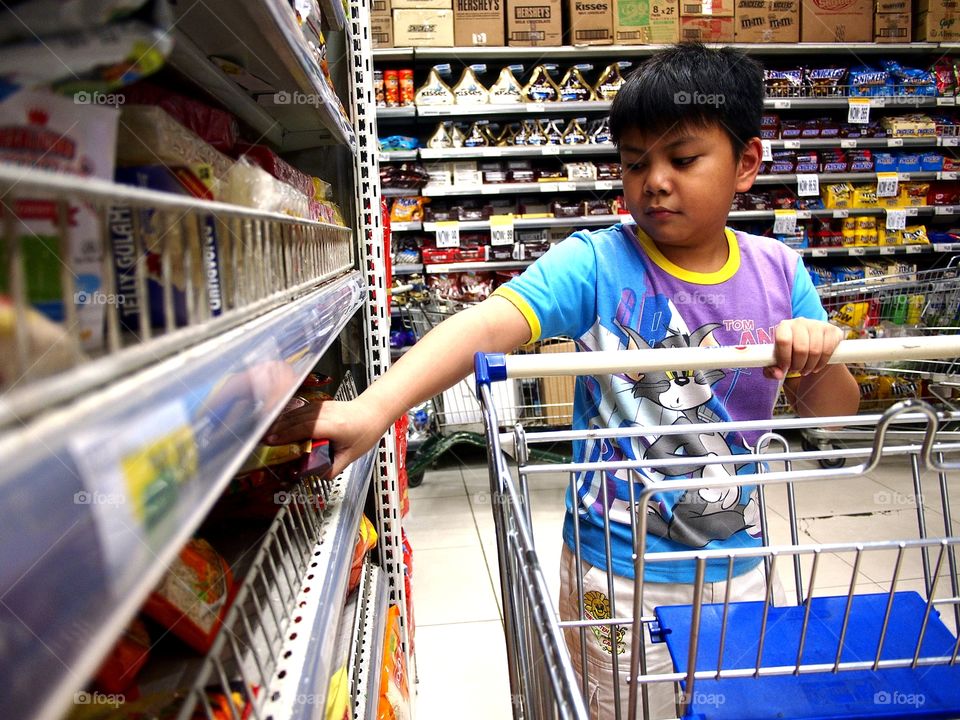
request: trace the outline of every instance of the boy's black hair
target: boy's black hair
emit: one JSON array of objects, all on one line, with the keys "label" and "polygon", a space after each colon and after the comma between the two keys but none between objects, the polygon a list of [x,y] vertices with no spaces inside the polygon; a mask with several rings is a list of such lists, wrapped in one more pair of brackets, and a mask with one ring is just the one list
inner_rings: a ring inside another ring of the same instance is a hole
[{"label": "boy's black hair", "polygon": [[761,66],[741,52],[728,47],[715,50],[698,43],[682,43],[655,54],[638,66],[629,76],[615,98],[610,112],[610,127],[614,142],[618,145],[623,135],[633,128],[640,128],[644,133],[663,134],[675,127],[718,124],[730,138],[735,153],[738,157],[749,138],[759,137],[764,94],[763,73]]}]

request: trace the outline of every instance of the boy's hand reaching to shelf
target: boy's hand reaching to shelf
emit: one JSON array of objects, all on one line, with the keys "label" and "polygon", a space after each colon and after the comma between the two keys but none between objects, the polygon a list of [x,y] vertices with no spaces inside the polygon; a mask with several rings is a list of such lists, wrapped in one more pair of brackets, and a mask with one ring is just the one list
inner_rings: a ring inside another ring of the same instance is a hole
[{"label": "boy's hand reaching to shelf", "polygon": [[296,442],[309,438],[326,439],[330,441],[333,452],[332,477],[338,475],[351,463],[376,445],[389,426],[389,422],[384,426],[384,420],[380,414],[372,411],[365,403],[359,400],[345,401],[327,400],[313,403],[281,415],[268,432],[266,440],[270,444],[282,444]]}]

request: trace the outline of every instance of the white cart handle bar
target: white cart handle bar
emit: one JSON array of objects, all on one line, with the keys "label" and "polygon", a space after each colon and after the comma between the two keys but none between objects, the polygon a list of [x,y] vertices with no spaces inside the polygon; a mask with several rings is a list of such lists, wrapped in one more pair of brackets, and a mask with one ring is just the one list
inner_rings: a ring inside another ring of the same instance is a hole
[{"label": "white cart handle bar", "polygon": [[[475,358],[475,372],[478,385],[514,378],[572,375],[588,375],[665,370],[700,370],[773,366],[774,362],[774,344],[726,347],[682,348],[513,355],[508,356],[501,353],[476,353]],[[859,363],[919,359],[952,359],[960,357],[960,334],[923,337],[910,337],[841,341],[828,363]]]}]

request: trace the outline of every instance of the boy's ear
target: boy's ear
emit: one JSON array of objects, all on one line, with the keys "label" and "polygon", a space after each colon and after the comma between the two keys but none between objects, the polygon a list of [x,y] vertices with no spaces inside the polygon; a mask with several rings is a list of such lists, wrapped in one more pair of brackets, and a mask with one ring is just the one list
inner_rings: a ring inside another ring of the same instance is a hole
[{"label": "boy's ear", "polygon": [[759,138],[755,137],[747,141],[739,159],[737,168],[736,185],[736,192],[746,192],[751,188],[759,171],[762,160],[763,151],[761,142]]}]

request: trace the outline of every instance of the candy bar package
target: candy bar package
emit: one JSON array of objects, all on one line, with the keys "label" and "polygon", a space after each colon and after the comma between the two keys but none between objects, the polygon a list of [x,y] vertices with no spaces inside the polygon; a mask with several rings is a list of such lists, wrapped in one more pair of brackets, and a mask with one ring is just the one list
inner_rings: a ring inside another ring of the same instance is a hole
[{"label": "candy bar package", "polygon": [[[180,327],[188,325],[188,301],[198,307],[204,294],[211,316],[219,316],[224,310],[223,295],[222,234],[212,213],[203,215],[199,224],[195,223],[174,222],[180,214],[172,216],[148,209],[134,210],[131,206],[119,205],[112,208],[109,215],[109,229],[113,251],[119,309],[122,327],[134,332],[139,331],[143,313],[136,290],[137,243],[134,233],[138,224],[141,237],[141,248],[145,261],[150,325],[159,328],[169,325]],[[215,199],[208,183],[188,168],[170,168],[159,165],[138,167],[122,167],[116,171],[116,181],[123,184],[203,199]],[[164,246],[169,254],[174,317],[166,318],[162,271]],[[190,282],[196,297],[187,299],[187,267],[192,269]]]},{"label": "candy bar package", "polygon": [[[83,202],[73,202],[63,209],[70,214],[68,237],[62,243],[58,205],[49,197],[38,195],[13,202],[13,230],[21,237],[27,300],[39,311],[58,324],[65,321],[68,303],[75,309],[78,326],[77,337],[85,350],[98,350],[103,346],[104,303],[94,301],[94,295],[103,291],[102,264],[103,246],[98,216],[93,207]],[[20,91],[0,102],[0,162],[106,180],[113,179],[118,115],[116,108],[92,105],[79,105],[72,100],[42,91]],[[73,297],[65,297],[60,277],[65,264],[74,278]],[[9,273],[0,273],[0,292],[9,293]]]}]

